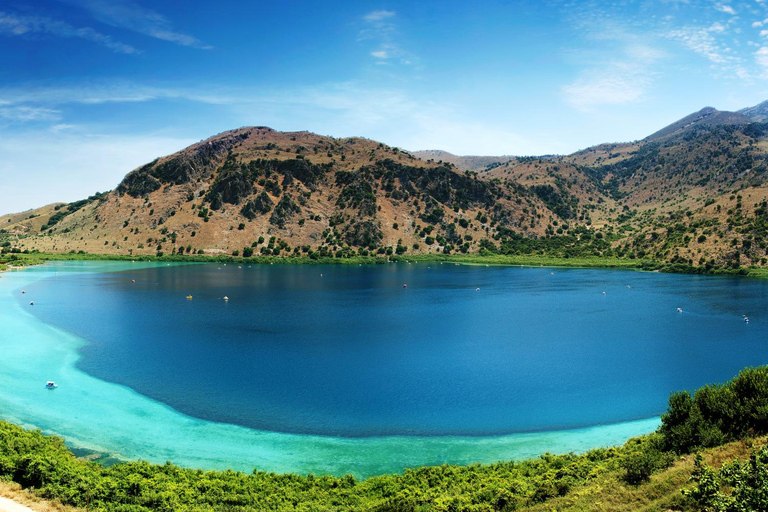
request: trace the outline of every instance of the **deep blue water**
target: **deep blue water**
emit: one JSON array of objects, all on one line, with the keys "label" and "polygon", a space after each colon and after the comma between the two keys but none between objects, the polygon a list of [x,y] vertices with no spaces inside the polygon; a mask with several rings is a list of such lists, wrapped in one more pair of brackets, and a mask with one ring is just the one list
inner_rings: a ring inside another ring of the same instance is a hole
[{"label": "deep blue water", "polygon": [[760,280],[600,270],[460,266],[420,263],[363,267],[190,265],[101,274],[65,274],[29,285],[37,304],[31,311],[42,320],[87,339],[78,366],[92,375],[125,385],[191,416],[266,430],[356,437],[378,435],[485,435],[597,425],[654,416],[663,413],[670,391],[731,379],[744,366],[768,363],[768,284]]}]

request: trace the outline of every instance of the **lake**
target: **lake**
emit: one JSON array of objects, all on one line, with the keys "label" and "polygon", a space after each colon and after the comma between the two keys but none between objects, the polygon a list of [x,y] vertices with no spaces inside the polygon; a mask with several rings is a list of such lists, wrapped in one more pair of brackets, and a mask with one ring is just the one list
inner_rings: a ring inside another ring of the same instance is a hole
[{"label": "lake", "polygon": [[[94,380],[84,392],[117,386],[178,416],[207,426],[220,425],[300,441],[349,447],[342,457],[324,447],[322,456],[336,458],[331,472],[351,472],[362,475],[405,468],[422,454],[424,463],[487,461],[506,457],[510,444],[543,450],[578,449],[621,442],[616,435],[634,435],[654,429],[672,391],[730,379],[744,366],[768,363],[767,282],[753,279],[661,274],[614,270],[495,267],[427,263],[366,266],[174,265],[81,262],[55,265],[6,276],[26,288],[23,297],[16,285],[11,295],[23,317],[71,337],[71,371]],[[412,454],[367,463],[363,471],[352,447],[370,452],[375,445],[385,452],[397,446],[410,447]],[[52,370],[40,380],[57,379],[61,387],[44,397],[48,402],[68,392],[66,379]],[[43,409],[35,421],[20,420],[58,432]],[[99,404],[82,404],[83,416],[95,421],[89,410]],[[138,421],[135,415],[123,414],[123,422]],[[305,471],[305,467],[287,464],[288,470]],[[571,444],[580,431],[582,441]],[[104,442],[102,432],[91,435]],[[290,460],[283,452],[276,459]]]}]

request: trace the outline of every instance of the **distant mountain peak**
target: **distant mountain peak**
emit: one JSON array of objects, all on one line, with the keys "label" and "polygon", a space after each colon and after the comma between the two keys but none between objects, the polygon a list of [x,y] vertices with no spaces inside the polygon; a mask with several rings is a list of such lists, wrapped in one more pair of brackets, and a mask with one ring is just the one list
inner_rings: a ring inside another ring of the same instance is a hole
[{"label": "distant mountain peak", "polygon": [[713,107],[708,106],[673,123],[647,137],[646,141],[656,140],[691,128],[695,126],[743,125],[753,122],[755,120],[741,112],[720,111]]},{"label": "distant mountain peak", "polygon": [[765,122],[768,118],[768,99],[752,107],[743,108],[737,112],[744,115],[756,122]]}]

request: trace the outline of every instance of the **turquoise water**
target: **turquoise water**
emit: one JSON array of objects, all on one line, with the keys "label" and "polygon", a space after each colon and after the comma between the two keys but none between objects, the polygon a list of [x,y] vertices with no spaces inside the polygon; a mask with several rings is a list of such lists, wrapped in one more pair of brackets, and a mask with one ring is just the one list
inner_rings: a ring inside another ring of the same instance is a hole
[{"label": "turquoise water", "polygon": [[[0,276],[0,409],[4,418],[65,436],[70,443],[127,458],[171,461],[192,467],[371,475],[425,464],[487,462],[616,444],[655,428],[670,391],[730,378],[743,366],[766,362],[766,323],[760,314],[765,308],[768,288],[762,281],[595,270],[560,270],[399,264],[373,267],[247,267],[207,265],[181,266],[88,262],[51,265]],[[55,392],[41,388],[48,378],[60,382]]]}]

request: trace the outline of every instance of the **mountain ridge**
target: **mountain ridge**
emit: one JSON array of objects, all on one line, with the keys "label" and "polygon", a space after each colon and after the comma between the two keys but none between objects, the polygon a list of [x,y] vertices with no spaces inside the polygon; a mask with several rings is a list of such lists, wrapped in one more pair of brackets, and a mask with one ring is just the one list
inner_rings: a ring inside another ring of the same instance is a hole
[{"label": "mountain ridge", "polygon": [[359,255],[482,253],[551,255],[556,257],[605,256],[654,260],[710,268],[766,264],[765,236],[768,189],[768,126],[739,113],[722,112],[709,107],[687,116],[640,141],[597,145],[569,155],[532,157],[462,157],[438,150],[409,152],[361,137],[338,139],[305,132],[279,132],[263,126],[244,127],[224,132],[130,171],[113,191],[64,205],[57,203],[30,213],[0,216],[0,241],[5,251],[90,252],[108,254],[298,255],[341,258]]}]

